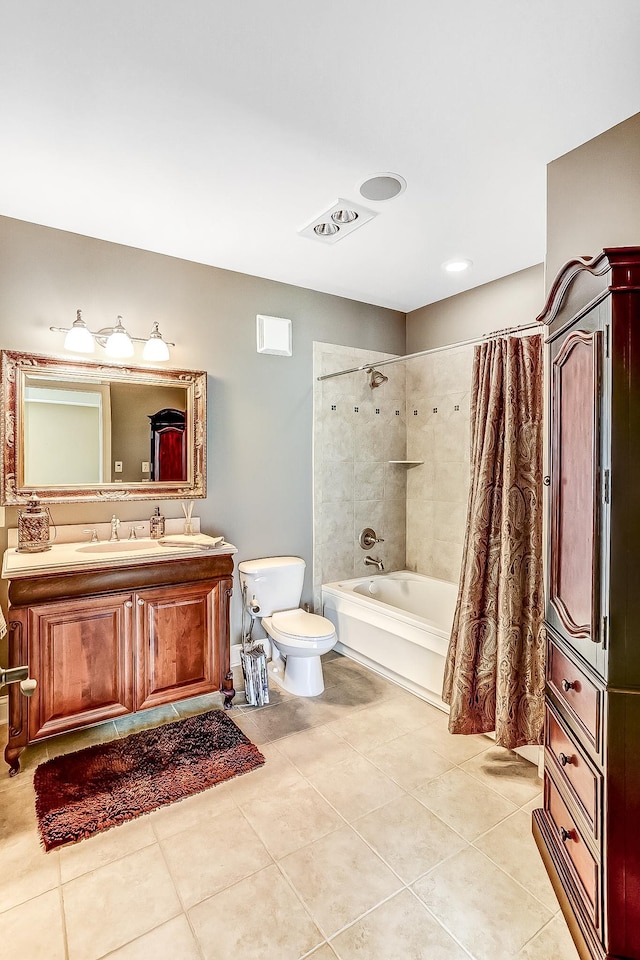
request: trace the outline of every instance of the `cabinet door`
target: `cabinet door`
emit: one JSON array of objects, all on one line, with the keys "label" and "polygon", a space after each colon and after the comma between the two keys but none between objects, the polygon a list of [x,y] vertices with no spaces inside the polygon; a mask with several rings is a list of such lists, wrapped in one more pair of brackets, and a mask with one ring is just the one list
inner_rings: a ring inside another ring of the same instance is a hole
[{"label": "cabinet door", "polygon": [[209,582],[156,588],[136,594],[137,626],[137,646],[136,709],[148,708],[183,698],[200,695],[217,689],[219,673],[214,632],[218,602],[219,583],[213,585]]},{"label": "cabinet door", "polygon": [[31,676],[37,680],[37,687],[29,705],[29,740],[48,736],[129,713],[133,709],[132,684],[132,595],[126,594],[86,600],[68,600],[30,607],[28,613]]},{"label": "cabinet door", "polygon": [[600,547],[602,340],[602,331],[580,329],[569,333],[560,344],[553,345],[555,354],[552,360],[551,451],[551,487],[549,597],[548,620],[574,647],[584,650],[585,644],[576,641],[600,641]]}]

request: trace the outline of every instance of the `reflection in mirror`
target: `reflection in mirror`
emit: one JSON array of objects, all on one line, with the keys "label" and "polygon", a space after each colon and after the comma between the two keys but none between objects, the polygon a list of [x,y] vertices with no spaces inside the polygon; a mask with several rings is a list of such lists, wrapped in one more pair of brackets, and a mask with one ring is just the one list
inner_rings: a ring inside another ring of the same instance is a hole
[{"label": "reflection in mirror", "polygon": [[170,371],[68,361],[2,351],[3,504],[22,503],[35,492],[44,500],[85,500],[205,496],[206,376],[203,371]]}]

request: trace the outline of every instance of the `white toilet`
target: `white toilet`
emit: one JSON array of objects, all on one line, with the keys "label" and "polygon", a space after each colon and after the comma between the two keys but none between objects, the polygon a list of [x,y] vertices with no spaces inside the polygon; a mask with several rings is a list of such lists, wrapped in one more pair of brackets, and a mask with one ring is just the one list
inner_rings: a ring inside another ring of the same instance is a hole
[{"label": "white toilet", "polygon": [[337,641],[334,625],[324,617],[306,612],[300,606],[306,562],[298,557],[274,557],[240,562],[238,566],[241,585],[251,616],[259,618],[272,643],[272,659],[269,665],[269,674],[280,686],[296,696],[317,696],[325,690],[320,657],[333,648]]}]

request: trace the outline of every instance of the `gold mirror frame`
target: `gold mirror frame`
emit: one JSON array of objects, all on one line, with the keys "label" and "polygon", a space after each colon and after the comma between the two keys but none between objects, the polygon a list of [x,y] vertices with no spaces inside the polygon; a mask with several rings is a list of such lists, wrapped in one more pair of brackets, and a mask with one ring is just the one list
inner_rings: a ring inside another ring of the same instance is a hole
[{"label": "gold mirror frame", "polygon": [[[2,468],[0,472],[0,500],[3,505],[23,505],[35,494],[44,502],[61,502],[120,501],[142,499],[193,499],[206,497],[206,447],[207,377],[204,371],[153,368],[85,361],[61,360],[46,356],[2,350],[1,355],[0,439],[2,454]],[[103,483],[88,487],[84,484],[75,485],[34,487],[24,485],[24,415],[23,400],[25,375],[35,372],[85,383],[96,383],[102,381],[184,387],[186,392],[187,481],[144,481],[132,483]]]}]

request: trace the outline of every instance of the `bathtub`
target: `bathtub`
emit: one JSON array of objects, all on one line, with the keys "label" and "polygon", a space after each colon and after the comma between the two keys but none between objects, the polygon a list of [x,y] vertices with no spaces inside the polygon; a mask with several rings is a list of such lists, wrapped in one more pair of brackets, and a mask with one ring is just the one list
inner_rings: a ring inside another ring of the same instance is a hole
[{"label": "bathtub", "polygon": [[458,591],[457,584],[406,571],[323,584],[322,589],[323,614],[335,625],[338,639],[335,649],[359,662],[447,712],[448,708],[441,699],[444,668]]}]

